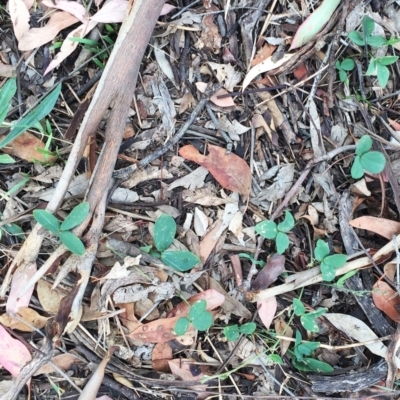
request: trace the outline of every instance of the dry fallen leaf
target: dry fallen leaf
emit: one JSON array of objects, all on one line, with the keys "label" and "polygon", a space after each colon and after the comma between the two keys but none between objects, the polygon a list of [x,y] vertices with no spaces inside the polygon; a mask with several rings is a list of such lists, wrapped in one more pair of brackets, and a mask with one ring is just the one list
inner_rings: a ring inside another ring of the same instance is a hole
[{"label": "dry fallen leaf", "polygon": [[250,168],[244,160],[234,154],[227,155],[225,149],[211,145],[208,146],[209,154],[205,155],[200,154],[198,150],[192,145],[186,145],[179,150],[179,154],[186,159],[193,161],[205,167],[224,188],[240,194],[248,196],[250,193],[252,178]]},{"label": "dry fallen leaf", "polygon": [[29,25],[30,15],[27,7],[22,0],[9,0],[9,9],[10,15],[13,25],[15,37],[19,41],[29,29]]},{"label": "dry fallen leaf", "polygon": [[257,301],[258,310],[258,314],[261,320],[266,328],[269,329],[270,326],[274,318],[277,308],[277,302],[275,297],[268,297],[270,298],[262,299]]},{"label": "dry fallen leaf", "polygon": [[389,240],[392,240],[393,235],[397,235],[400,234],[400,223],[396,221],[370,216],[364,216],[357,218],[350,221],[350,225],[356,228],[368,230],[378,234],[384,237]]},{"label": "dry fallen leaf", "polygon": [[[221,88],[215,93],[210,97],[210,101],[214,103],[216,105],[223,108],[226,107],[234,107],[235,105],[234,101],[233,101],[232,97],[228,97],[220,99],[217,97],[224,95],[229,94],[225,89]],[[204,93],[207,87],[207,83],[203,82],[197,82],[196,85],[197,89],[202,93]]]},{"label": "dry fallen leaf", "polygon": [[168,343],[157,343],[153,349],[152,354],[152,361],[153,369],[159,372],[170,372],[170,367],[169,369],[168,361],[172,360],[172,349]]},{"label": "dry fallen leaf", "polygon": [[[73,364],[81,364],[84,362],[78,357],[70,353],[64,353],[55,356],[51,358],[52,363],[59,368],[64,371],[70,369]],[[50,374],[56,372],[56,371],[52,364],[47,363],[36,371],[32,376],[36,376],[42,374]]]},{"label": "dry fallen leaf", "polygon": [[[19,330],[25,332],[32,332],[36,329],[41,329],[45,326],[47,321],[49,318],[44,317],[39,314],[34,310],[30,308],[26,307],[20,307],[18,311],[18,315],[19,319],[13,317],[6,313],[0,316],[0,323],[9,328]],[[26,321],[26,325],[23,321]]]},{"label": "dry fallen leaf", "polygon": [[390,287],[387,283],[380,280],[373,286],[372,297],[376,307],[382,311],[394,321],[396,322],[400,322],[400,297],[396,291]]},{"label": "dry fallen leaf", "polygon": [[280,276],[284,269],[285,263],[285,256],[277,254],[274,254],[268,259],[267,263],[261,271],[259,271],[252,285],[252,290],[262,290],[267,288],[271,284],[276,281],[279,276]]},{"label": "dry fallen leaf", "polygon": [[[283,336],[290,338],[294,337],[293,336],[293,329],[289,326],[286,323],[282,317],[280,315],[275,321],[275,331],[276,331],[278,335]],[[291,341],[283,339],[280,339],[280,353],[282,357],[286,352],[291,344]]]}]

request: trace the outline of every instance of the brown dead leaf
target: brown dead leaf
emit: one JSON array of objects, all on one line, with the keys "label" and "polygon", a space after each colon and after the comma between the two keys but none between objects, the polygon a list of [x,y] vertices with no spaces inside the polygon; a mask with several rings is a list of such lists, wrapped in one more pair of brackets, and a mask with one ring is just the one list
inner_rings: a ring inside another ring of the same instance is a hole
[{"label": "brown dead leaf", "polygon": [[[59,368],[64,371],[70,369],[73,364],[81,364],[84,362],[80,358],[70,353],[60,354],[55,356],[51,358],[52,363],[56,365]],[[52,364],[47,363],[36,371],[32,376],[36,376],[42,374],[50,374],[56,372]]]},{"label": "brown dead leaf", "polygon": [[19,41],[29,29],[29,25],[30,15],[28,9],[23,0],[9,0],[9,9],[10,15],[13,25],[15,37]]},{"label": "brown dead leaf", "polygon": [[29,325],[26,324],[18,319],[12,317],[7,313],[0,315],[0,323],[9,328],[19,330],[25,332],[32,332],[36,329],[41,329],[45,326],[47,321],[50,318],[43,317],[34,310],[30,308],[26,307],[20,307],[18,311],[18,315],[20,319],[26,321]]},{"label": "brown dead leaf", "polygon": [[125,309],[125,311],[124,312],[120,314],[120,319],[123,325],[131,332],[132,332],[140,326],[142,325],[137,319],[134,313],[134,303],[122,303],[116,305],[121,309]]},{"label": "brown dead leaf", "polygon": [[392,240],[392,236],[400,234],[400,223],[396,221],[370,216],[364,216],[357,218],[350,221],[350,225],[356,228],[368,230],[378,234],[384,237],[389,240]]},{"label": "brown dead leaf", "polygon": [[[172,373],[176,376],[180,378],[184,381],[190,381],[195,380],[199,381],[204,378],[205,374],[207,371],[206,367],[198,365],[194,359],[177,359],[168,361],[168,363]],[[201,371],[204,369],[205,372]]]},{"label": "brown dead leaf", "polygon": [[[292,338],[293,336],[293,330],[286,323],[282,317],[280,315],[275,321],[275,325],[274,323],[276,333],[281,336],[286,336],[284,337]],[[291,343],[291,341],[282,339],[280,339],[280,350],[281,356],[284,356],[288,349]]]},{"label": "brown dead leaf", "polygon": [[199,254],[202,261],[203,262],[205,262],[217,244],[220,237],[220,235],[215,235],[219,232],[223,222],[220,218],[214,224],[212,228],[206,234],[202,239],[200,243],[199,250]]},{"label": "brown dead leaf", "polygon": [[50,18],[46,25],[40,28],[33,28],[26,32],[20,41],[19,40],[18,49],[22,51],[27,51],[32,50],[45,44],[54,39],[59,32],[64,29],[80,21],[76,18],[67,12],[55,12]]},{"label": "brown dead leaf", "polygon": [[301,63],[293,72],[298,81],[301,81],[308,77],[308,71],[306,66],[305,63]]},{"label": "brown dead leaf", "polygon": [[266,43],[258,50],[255,56],[251,62],[251,67],[252,67],[262,62],[272,55],[276,48],[276,46],[271,45],[267,43]]},{"label": "brown dead leaf", "polygon": [[[223,108],[228,107],[235,107],[235,104],[232,98],[233,97],[228,97],[219,99],[218,97],[223,95],[230,94],[225,89],[221,88],[215,93],[210,97],[210,101],[214,103],[216,105]],[[202,93],[204,93],[207,87],[207,83],[203,82],[197,82],[196,85],[197,89]]]},{"label": "brown dead leaf", "polygon": [[57,290],[53,290],[51,284],[42,279],[39,280],[36,288],[38,296],[40,303],[44,310],[53,313],[57,313],[60,305],[61,300],[64,296],[60,294]]},{"label": "brown dead leaf", "polygon": [[153,369],[159,372],[166,372],[166,373],[170,372],[170,367],[169,369],[168,361],[172,360],[172,350],[168,343],[157,343],[153,349],[152,354],[152,361]]},{"label": "brown dead leaf", "polygon": [[4,153],[21,158],[29,162],[46,162],[53,163],[56,161],[56,157],[47,155],[40,151],[41,150],[45,149],[45,144],[38,138],[34,135],[28,132],[24,132],[3,149]]},{"label": "brown dead leaf", "polygon": [[257,301],[258,310],[258,314],[261,320],[266,328],[269,329],[275,315],[277,308],[277,302],[275,297],[268,297],[270,298],[262,299]]},{"label": "brown dead leaf", "polygon": [[208,146],[209,154],[205,155],[200,154],[198,150],[192,145],[186,145],[179,150],[179,154],[186,159],[193,161],[205,167],[224,188],[243,195],[248,196],[250,193],[252,178],[250,168],[244,160],[234,154],[227,155],[225,149],[211,145]]},{"label": "brown dead leaf", "polygon": [[268,260],[267,263],[261,271],[257,275],[252,285],[253,290],[262,290],[267,288],[271,284],[276,281],[279,276],[280,276],[284,269],[285,263],[285,256],[277,254],[273,254]]},{"label": "brown dead leaf", "polygon": [[218,26],[213,22],[215,15],[211,14],[203,17],[202,23],[203,27],[201,33],[200,40],[196,43],[195,47],[199,49],[205,48],[210,51],[216,54],[220,53],[222,39],[219,33]]},{"label": "brown dead leaf", "polygon": [[372,294],[373,300],[377,308],[382,311],[395,322],[400,322],[400,298],[399,294],[386,283],[382,281],[378,281],[373,288]]}]

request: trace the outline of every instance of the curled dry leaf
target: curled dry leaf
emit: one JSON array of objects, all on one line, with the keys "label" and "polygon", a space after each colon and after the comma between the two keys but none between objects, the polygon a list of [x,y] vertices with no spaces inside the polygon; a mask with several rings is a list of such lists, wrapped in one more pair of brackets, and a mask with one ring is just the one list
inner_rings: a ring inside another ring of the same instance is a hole
[{"label": "curled dry leaf", "polygon": [[258,310],[258,314],[261,320],[266,328],[269,329],[270,326],[274,318],[277,308],[277,302],[275,297],[269,297],[271,298],[262,299],[257,301]]},{"label": "curled dry leaf", "polygon": [[180,149],[179,154],[186,159],[196,162],[209,170],[209,171],[220,184],[224,188],[240,194],[248,196],[250,193],[252,176],[250,169],[246,162],[241,158],[234,154],[227,155],[225,149],[211,145],[208,146],[209,154],[205,155],[200,154],[198,150],[192,145],[186,145]]},{"label": "curled dry leaf", "polygon": [[31,355],[26,346],[19,341],[15,339],[6,331],[4,327],[0,325],[0,365],[4,367],[13,377],[18,377],[21,369],[25,364],[31,360]]},{"label": "curled dry leaf", "polygon": [[287,62],[294,54],[285,54],[281,59],[276,62],[273,62],[272,57],[269,57],[263,61],[252,68],[250,70],[245,77],[243,81],[242,90],[244,91],[249,84],[259,75],[266,72],[277,68],[281,66]]},{"label": "curled dry leaf", "polygon": [[276,281],[279,276],[280,276],[284,269],[285,263],[285,256],[277,254],[273,254],[268,260],[267,263],[261,271],[257,275],[252,285],[252,290],[262,290],[267,288],[271,284]]},{"label": "curled dry leaf", "polygon": [[396,291],[390,287],[387,283],[380,280],[373,286],[372,297],[376,307],[382,311],[394,321],[396,322],[400,322],[400,297]]},{"label": "curled dry leaf", "polygon": [[[41,329],[45,326],[47,321],[49,318],[44,317],[39,314],[34,310],[30,308],[26,307],[20,307],[18,311],[18,319],[13,317],[6,313],[0,316],[0,323],[9,328],[19,330],[25,332],[32,332],[36,329]],[[26,320],[26,323],[22,322]]]},{"label": "curled dry leaf", "polygon": [[[233,101],[232,97],[228,97],[220,99],[218,99],[218,97],[226,94],[229,94],[225,89],[221,88],[215,93],[210,97],[210,101],[214,103],[216,105],[223,108],[226,107],[234,107],[235,105],[234,101]],[[203,82],[197,82],[196,85],[197,89],[202,93],[204,93],[207,87],[207,83]]]},{"label": "curled dry leaf", "polygon": [[400,223],[396,221],[389,220],[384,218],[380,218],[371,216],[364,216],[357,218],[350,221],[350,225],[356,228],[368,230],[378,234],[384,237],[389,240],[392,240],[393,235],[397,235],[400,234]]},{"label": "curled dry leaf", "polygon": [[9,10],[12,23],[13,23],[14,33],[18,41],[20,40],[29,29],[29,25],[30,15],[28,9],[23,0],[9,0]]},{"label": "curled dry leaf", "polygon": [[65,0],[58,0],[57,2],[53,2],[50,0],[42,0],[42,4],[50,8],[56,8],[63,11],[67,12],[72,15],[76,18],[83,23],[85,23],[87,19],[85,14],[87,14],[85,9],[82,5],[77,2],[73,2]]},{"label": "curled dry leaf", "polygon": [[61,300],[64,296],[60,294],[57,290],[53,290],[51,284],[42,279],[40,279],[37,284],[36,291],[37,289],[38,298],[41,305],[45,311],[50,312],[56,314],[59,309]]},{"label": "curled dry leaf", "polygon": [[50,18],[46,25],[40,28],[33,28],[26,32],[20,41],[19,40],[18,49],[21,51],[27,51],[32,50],[45,44],[54,39],[59,32],[64,29],[80,21],[77,18],[70,14],[66,12],[55,12]]},{"label": "curled dry leaf", "polygon": [[297,31],[295,36],[292,42],[290,50],[292,50],[302,46],[307,43],[321,31],[325,24],[329,21],[340,2],[340,0],[324,0],[320,6],[304,21]]}]

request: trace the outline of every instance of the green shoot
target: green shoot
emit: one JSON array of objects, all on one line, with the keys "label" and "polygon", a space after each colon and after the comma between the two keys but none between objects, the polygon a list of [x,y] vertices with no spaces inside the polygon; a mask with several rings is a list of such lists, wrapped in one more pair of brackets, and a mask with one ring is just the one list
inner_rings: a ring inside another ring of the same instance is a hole
[{"label": "green shoot", "polygon": [[223,331],[228,341],[235,341],[239,339],[240,334],[243,334],[248,335],[253,334],[256,328],[256,324],[254,322],[251,322],[244,324],[239,327],[238,325],[226,326]]},{"label": "green shoot", "polygon": [[338,254],[330,255],[330,250],[328,244],[322,240],[318,240],[317,245],[314,251],[315,256],[316,260],[321,263],[320,267],[323,280],[329,282],[335,278],[336,274],[336,270],[344,265],[347,261],[347,256],[342,254]]},{"label": "green shoot", "polygon": [[192,322],[193,327],[199,331],[206,331],[212,326],[213,322],[213,317],[212,313],[206,310],[207,304],[205,300],[200,300],[192,304],[189,312],[188,317],[183,317],[179,318],[175,325],[174,330],[175,334],[180,336],[185,334],[189,327]]},{"label": "green shoot", "polygon": [[319,317],[324,314],[327,310],[327,308],[320,308],[315,311],[307,313],[305,308],[300,299],[294,297],[293,302],[293,310],[295,315],[300,317],[300,321],[305,329],[311,332],[318,333],[319,329],[315,319]]}]

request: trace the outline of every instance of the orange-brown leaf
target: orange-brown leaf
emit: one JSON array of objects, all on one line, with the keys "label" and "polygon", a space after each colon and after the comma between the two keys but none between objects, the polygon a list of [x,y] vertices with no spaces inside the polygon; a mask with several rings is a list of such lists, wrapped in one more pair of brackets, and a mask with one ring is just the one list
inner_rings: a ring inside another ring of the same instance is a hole
[{"label": "orange-brown leaf", "polygon": [[382,311],[395,322],[400,322],[400,312],[397,310],[400,306],[400,297],[396,291],[390,287],[387,283],[382,281],[378,281],[373,288],[372,294],[373,300],[377,308]]},{"label": "orange-brown leaf", "polygon": [[168,343],[157,343],[153,349],[152,354],[152,361],[153,369],[159,372],[170,372],[170,367],[169,369],[168,361],[172,360],[172,349]]},{"label": "orange-brown leaf", "polygon": [[400,232],[400,223],[392,220],[370,216],[363,216],[350,221],[350,225],[356,228],[368,230],[378,234],[390,240],[391,240],[393,235],[398,235]]},{"label": "orange-brown leaf", "polygon": [[214,177],[223,188],[248,196],[250,193],[252,176],[250,169],[246,162],[241,158],[234,154],[227,155],[225,149],[223,148],[211,145],[208,146],[209,154],[205,155],[200,154],[198,150],[192,145],[186,145],[180,149],[179,154],[186,159],[196,162],[206,168]]}]

